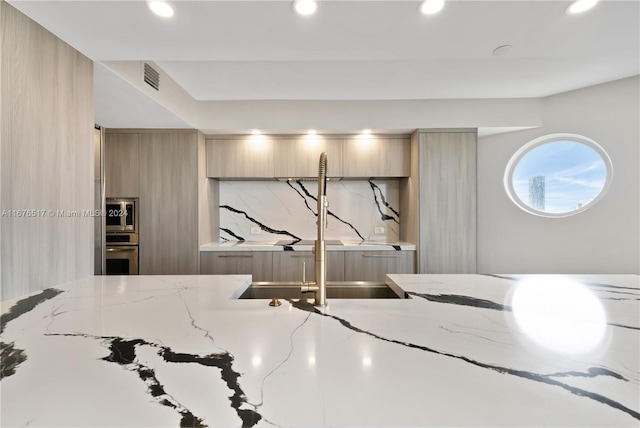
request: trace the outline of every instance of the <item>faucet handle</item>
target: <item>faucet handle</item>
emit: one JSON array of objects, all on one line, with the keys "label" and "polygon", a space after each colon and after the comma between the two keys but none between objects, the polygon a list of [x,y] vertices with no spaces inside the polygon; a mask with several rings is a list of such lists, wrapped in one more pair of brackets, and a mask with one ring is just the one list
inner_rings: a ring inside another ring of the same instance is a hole
[{"label": "faucet handle", "polygon": [[329,218],[328,211],[329,204],[328,200],[324,199],[325,212],[326,210],[325,214],[324,219],[325,217],[325,222],[324,227],[327,228],[328,226]]},{"label": "faucet handle", "polygon": [[302,283],[304,284],[306,281],[306,263],[307,262],[303,261],[302,266]]}]

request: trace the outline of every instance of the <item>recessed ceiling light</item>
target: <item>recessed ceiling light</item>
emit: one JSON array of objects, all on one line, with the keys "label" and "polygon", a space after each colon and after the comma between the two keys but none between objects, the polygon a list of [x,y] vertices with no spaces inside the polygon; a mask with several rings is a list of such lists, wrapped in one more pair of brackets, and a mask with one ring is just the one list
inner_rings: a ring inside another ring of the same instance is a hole
[{"label": "recessed ceiling light", "polygon": [[255,129],[251,131],[251,134],[254,135],[261,135],[261,131],[256,129]]},{"label": "recessed ceiling light", "polygon": [[599,0],[575,0],[566,8],[566,13],[572,15],[581,13],[586,11],[592,8],[597,4]]},{"label": "recessed ceiling light", "polygon": [[317,133],[318,132],[314,129],[310,129],[307,131],[308,135],[316,135]]},{"label": "recessed ceiling light", "polygon": [[513,47],[510,45],[503,45],[494,49],[492,53],[493,56],[502,56],[507,54],[511,51]]},{"label": "recessed ceiling light", "polygon": [[317,4],[315,0],[295,0],[293,4],[294,9],[298,14],[303,15],[309,15],[314,14],[317,8]]},{"label": "recessed ceiling light", "polygon": [[170,17],[174,15],[174,11],[173,7],[169,3],[165,1],[156,0],[154,1],[148,1],[147,3],[150,10],[157,15],[166,18]]},{"label": "recessed ceiling light", "polygon": [[426,0],[421,3],[420,9],[423,14],[429,15],[434,14],[440,11],[444,6],[444,0]]},{"label": "recessed ceiling light", "polygon": [[368,135],[371,134],[371,129],[364,129],[362,132],[362,134]]}]

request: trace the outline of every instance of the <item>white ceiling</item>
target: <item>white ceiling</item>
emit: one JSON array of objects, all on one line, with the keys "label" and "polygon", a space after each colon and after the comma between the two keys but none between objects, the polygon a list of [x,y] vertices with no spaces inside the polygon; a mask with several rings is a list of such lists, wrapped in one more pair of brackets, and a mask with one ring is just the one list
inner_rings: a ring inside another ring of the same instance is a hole
[{"label": "white ceiling", "polygon": [[[570,1],[449,1],[441,13],[430,17],[419,14],[417,1],[320,1],[317,14],[309,17],[298,16],[292,10],[290,1],[173,1],[175,17],[164,20],[150,13],[144,1],[44,1],[14,0],[10,3],[95,61],[152,60],[197,101],[254,100],[390,100],[542,97],[583,87],[640,74],[640,1],[603,1],[585,14],[570,17],[564,11]],[[105,97],[123,90],[109,87],[115,82],[99,69],[95,85],[106,107]],[[492,49],[505,44],[513,45],[513,50],[505,56],[492,57]],[[104,114],[97,102],[96,117]]]}]

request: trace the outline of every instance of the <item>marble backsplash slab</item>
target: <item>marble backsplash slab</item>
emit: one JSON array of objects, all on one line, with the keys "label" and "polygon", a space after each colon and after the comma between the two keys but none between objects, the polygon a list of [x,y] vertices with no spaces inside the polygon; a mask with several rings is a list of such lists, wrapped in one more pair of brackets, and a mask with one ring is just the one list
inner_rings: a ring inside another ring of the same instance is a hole
[{"label": "marble backsplash slab", "polygon": [[[220,238],[233,241],[275,241],[285,239],[316,239],[317,181],[277,181],[220,181]],[[399,205],[399,180],[375,180],[328,181],[326,196],[329,203],[328,228],[325,233],[325,239],[380,241],[398,241],[400,220]],[[259,228],[261,234],[251,234],[252,228]],[[383,233],[374,233],[377,228],[384,228]]]}]

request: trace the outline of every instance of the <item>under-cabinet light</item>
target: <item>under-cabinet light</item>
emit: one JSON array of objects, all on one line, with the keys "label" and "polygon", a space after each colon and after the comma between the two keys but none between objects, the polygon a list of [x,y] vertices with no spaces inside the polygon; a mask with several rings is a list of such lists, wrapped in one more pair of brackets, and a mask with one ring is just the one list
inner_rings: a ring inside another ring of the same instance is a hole
[{"label": "under-cabinet light", "polygon": [[569,5],[566,10],[566,13],[572,15],[581,13],[586,11],[592,8],[597,4],[599,0],[576,0]]},{"label": "under-cabinet light", "polygon": [[150,10],[157,15],[166,18],[172,17],[174,14],[174,10],[172,5],[165,1],[155,0],[153,1],[148,1],[147,4]]},{"label": "under-cabinet light", "polygon": [[444,0],[426,0],[421,3],[420,9],[423,14],[430,15],[434,14],[440,11],[444,6]]},{"label": "under-cabinet light", "polygon": [[298,14],[306,16],[311,15],[316,12],[317,8],[317,4],[315,0],[295,0],[293,4],[294,9]]}]

